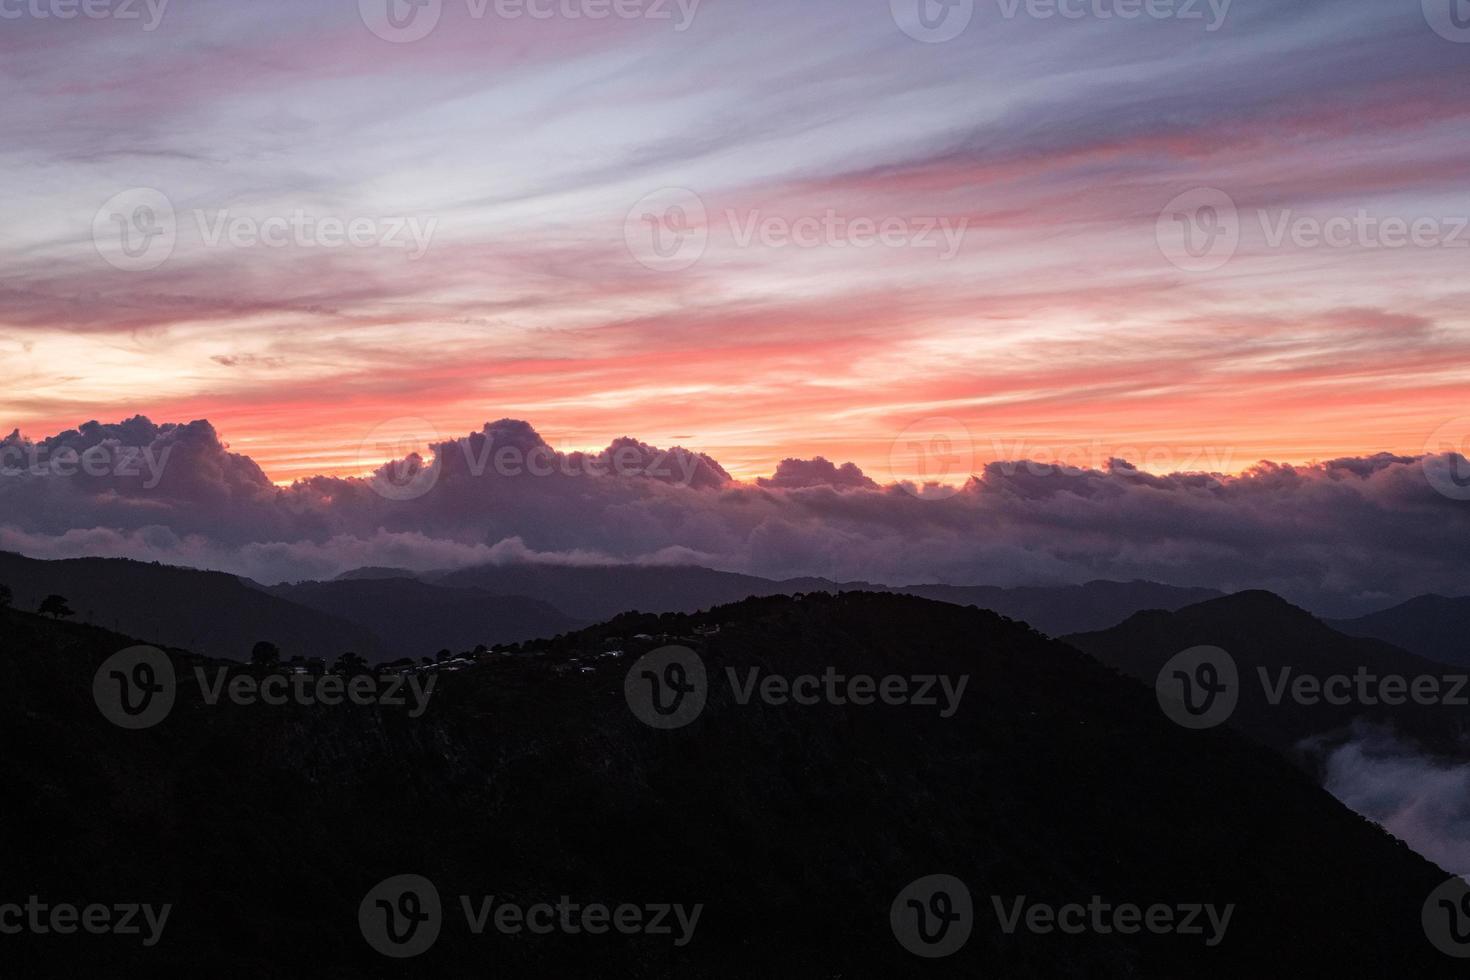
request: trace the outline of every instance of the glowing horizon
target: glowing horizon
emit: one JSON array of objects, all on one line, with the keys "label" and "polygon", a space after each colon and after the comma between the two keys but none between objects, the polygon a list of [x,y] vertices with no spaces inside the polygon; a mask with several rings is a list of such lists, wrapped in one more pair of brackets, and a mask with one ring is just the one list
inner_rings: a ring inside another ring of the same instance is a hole
[{"label": "glowing horizon", "polygon": [[[984,3],[954,38],[931,38],[880,3],[860,12],[829,0],[795,11],[773,3],[673,5],[671,19],[478,18],[451,2],[427,37],[396,43],[355,3],[322,1],[246,16],[219,2],[169,9],[153,30],[122,22],[9,21],[0,44],[11,89],[0,305],[0,428],[40,439],[89,419],[206,420],[277,482],[370,469],[361,446],[385,422],[419,417],[448,439],[504,416],[528,420],[554,447],[598,448],[621,436],[708,453],[741,480],[770,475],[786,457],[852,462],[879,482],[918,476],[891,462],[907,433],[949,418],[968,432],[975,467],[1016,454],[1131,455],[1142,470],[1210,469],[1440,450],[1470,382],[1464,149],[1466,50],[1411,3],[1230,4],[1222,21],[1009,16]],[[168,210],[167,252],[134,259],[109,237]],[[60,111],[80,86],[91,111]]]}]

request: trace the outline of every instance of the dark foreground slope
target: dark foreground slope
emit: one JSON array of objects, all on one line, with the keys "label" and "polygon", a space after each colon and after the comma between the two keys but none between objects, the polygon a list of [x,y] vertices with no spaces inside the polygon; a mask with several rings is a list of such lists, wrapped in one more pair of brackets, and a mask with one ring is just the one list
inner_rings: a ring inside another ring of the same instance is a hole
[{"label": "dark foreground slope", "polygon": [[[1187,733],[1161,717],[1150,691],[1064,646],[987,612],[894,595],[753,599],[700,616],[629,616],[544,646],[541,656],[509,657],[441,679],[428,711],[415,720],[403,708],[207,706],[185,681],[171,715],[155,728],[125,733],[102,719],[92,702],[93,671],[127,640],[100,630],[0,612],[0,772],[12,802],[0,811],[0,901],[174,902],[163,940],[150,950],[118,937],[0,936],[0,952],[13,976],[500,977],[1031,977],[1454,976],[1463,972],[1423,938],[1420,906],[1446,875],[1331,799],[1278,757],[1225,732]],[[514,902],[703,903],[693,942],[677,949],[668,936],[472,934],[459,907],[460,894]],[[925,705],[738,705],[722,675],[724,667],[795,673],[969,675],[968,687],[953,718]],[[1036,901],[1236,905],[1224,942],[1210,950],[1200,936],[1003,933],[989,896]],[[665,634],[690,637],[713,677],[705,712],[684,729],[656,732],[630,713],[622,689],[631,661]],[[389,960],[369,948],[358,928],[358,904],[376,882],[409,872],[430,878],[445,902],[439,940],[415,960]],[[940,873],[964,880],[975,897],[975,928],[966,946],[945,960],[922,960],[900,947],[889,925],[889,905],[909,881]]]}]

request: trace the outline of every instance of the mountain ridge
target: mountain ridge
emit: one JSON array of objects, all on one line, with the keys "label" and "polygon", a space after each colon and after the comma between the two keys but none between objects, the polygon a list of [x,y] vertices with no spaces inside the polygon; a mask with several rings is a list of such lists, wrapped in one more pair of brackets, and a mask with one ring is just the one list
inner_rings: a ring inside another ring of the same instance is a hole
[{"label": "mountain ridge", "polygon": [[[166,975],[207,960],[224,976],[269,976],[277,948],[292,950],[292,974],[337,978],[402,976],[402,966],[367,949],[353,914],[367,889],[392,874],[425,874],[445,896],[492,894],[511,900],[692,901],[706,906],[697,938],[684,949],[621,936],[477,937],[450,921],[415,969],[452,977],[493,959],[500,975],[779,976],[1238,977],[1244,975],[1458,975],[1420,932],[1420,907],[1446,874],[1335,801],[1275,755],[1228,732],[1184,733],[1160,716],[1148,691],[1075,650],[994,613],[887,592],[748,599],[696,615],[630,614],[442,678],[431,708],[416,720],[388,707],[208,706],[186,685],[165,722],[122,740],[91,703],[92,672],[129,637],[0,610],[0,661],[13,680],[0,688],[0,731],[22,751],[0,754],[0,778],[34,805],[0,812],[0,833],[29,845],[7,855],[7,878],[43,895],[80,894],[103,879],[150,900],[179,903],[166,941],[153,949],[20,942],[10,947],[14,967],[106,969],[114,975]],[[1215,948],[1187,935],[1005,933],[991,910],[990,895],[1044,902],[1216,902],[1235,911],[1228,934]],[[831,667],[847,675],[967,675],[971,683],[952,717],[914,705],[744,703],[720,679],[726,671],[817,676]],[[715,678],[703,714],[683,730],[658,732],[634,718],[621,689],[635,657],[670,640],[690,643]],[[921,960],[898,946],[888,923],[889,905],[908,882],[940,871],[959,877],[975,894],[975,925],[966,946],[943,961]],[[627,655],[603,657],[612,642]]]},{"label": "mountain ridge", "polygon": [[1348,634],[1374,638],[1389,642],[1434,660],[1459,667],[1470,667],[1470,597],[1425,594],[1388,608],[1359,617],[1328,621],[1333,627]]},{"label": "mountain ridge", "polygon": [[1139,612],[1106,630],[1063,636],[1061,640],[1152,687],[1169,658],[1193,647],[1217,647],[1229,654],[1238,672],[1240,702],[1229,719],[1229,725],[1283,752],[1291,752],[1304,739],[1343,731],[1357,719],[1391,726],[1448,756],[1469,756],[1460,736],[1457,714],[1449,705],[1330,704],[1324,698],[1311,705],[1287,697],[1272,705],[1262,674],[1279,683],[1282,671],[1319,678],[1355,674],[1360,668],[1374,677],[1454,677],[1453,668],[1374,638],[1345,635],[1309,612],[1268,591],[1250,590],[1167,612],[1156,610]]}]

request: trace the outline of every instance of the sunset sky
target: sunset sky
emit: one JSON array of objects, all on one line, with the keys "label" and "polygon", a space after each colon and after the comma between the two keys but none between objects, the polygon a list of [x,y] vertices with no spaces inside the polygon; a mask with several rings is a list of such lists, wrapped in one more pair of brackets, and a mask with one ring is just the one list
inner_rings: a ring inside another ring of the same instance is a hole
[{"label": "sunset sky", "polygon": [[[1153,470],[1242,470],[1262,459],[1291,462],[1387,451],[1418,455],[1448,421],[1470,414],[1469,43],[1431,0],[1240,0],[1192,5],[1192,16],[1117,16],[1129,3],[1062,2],[1066,17],[994,0],[929,9],[971,18],[953,38],[936,37],[902,0],[530,2],[551,17],[516,16],[522,5],[433,0],[407,34],[383,17],[386,0],[137,3],[138,18],[0,18],[0,167],[0,429],[39,439],[91,419],[210,420],[231,449],[254,457],[272,481],[365,472],[383,426],[455,438],[503,416],[528,420],[557,449],[601,448],[620,435],[707,452],[741,480],[771,474],[785,456],[854,461],[877,481],[916,476],[893,451],[913,431],[967,440],[976,462],[1039,454],[1127,455]],[[124,228],[153,250],[140,258],[125,251]],[[357,227],[359,244],[343,244],[331,223]],[[1178,235],[1215,247],[1192,256]],[[630,16],[567,16],[612,8]]]}]

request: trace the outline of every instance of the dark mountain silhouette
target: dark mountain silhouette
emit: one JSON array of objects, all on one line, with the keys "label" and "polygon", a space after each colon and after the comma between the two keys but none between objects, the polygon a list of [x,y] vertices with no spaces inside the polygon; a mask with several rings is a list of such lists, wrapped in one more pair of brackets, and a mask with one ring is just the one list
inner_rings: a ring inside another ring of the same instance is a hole
[{"label": "dark mountain silhouette", "polygon": [[1461,667],[1470,667],[1470,597],[1448,597],[1437,595],[1423,595],[1391,608],[1352,619],[1330,621],[1331,627],[1350,635],[1377,638],[1436,661]]},{"label": "dark mountain silhouette", "polygon": [[1288,752],[1306,737],[1343,731],[1355,720],[1388,725],[1447,755],[1464,755],[1463,708],[1440,705],[1365,705],[1352,695],[1348,704],[1302,704],[1288,695],[1272,705],[1258,674],[1265,669],[1275,685],[1283,668],[1290,668],[1293,676],[1353,675],[1361,666],[1376,676],[1447,676],[1455,673],[1447,667],[1375,639],[1343,635],[1306,611],[1269,592],[1248,591],[1194,605],[1174,612],[1142,612],[1105,631],[1065,636],[1063,641],[1152,686],[1165,663],[1176,654],[1194,646],[1216,646],[1228,652],[1237,664],[1241,679],[1240,702],[1229,724],[1274,747]]},{"label": "dark mountain silhouette", "polygon": [[519,596],[496,596],[480,590],[439,587],[411,579],[393,578],[363,579],[276,586],[270,592],[294,603],[344,619],[372,630],[381,640],[384,647],[402,656],[423,656],[442,649],[463,650],[482,644],[514,643],[538,637],[550,636],[585,626],[587,622],[572,619],[544,602]]},{"label": "dark mountain silhouette", "polygon": [[414,579],[374,578],[270,587],[228,574],[117,559],[36,560],[0,552],[0,582],[12,587],[16,608],[35,611],[52,593],[66,598],[79,621],[111,628],[161,645],[182,647],[212,656],[244,660],[258,640],[274,643],[285,657],[320,657],[330,662],[344,652],[355,651],[371,663],[433,654],[442,649],[463,649],[553,635],[587,625],[535,599],[432,586]]},{"label": "dark mountain silhouette", "polygon": [[394,579],[416,579],[422,577],[407,569],[377,566],[369,566],[348,571],[336,576],[333,581],[375,580]]},{"label": "dark mountain silhouette", "polygon": [[822,578],[771,579],[692,566],[572,566],[513,564],[479,566],[431,576],[436,584],[480,588],[494,593],[533,596],[583,620],[601,620],[630,609],[651,612],[693,612],[748,597],[812,592],[889,591],[992,610],[1027,623],[1049,635],[1105,628],[1142,609],[1174,609],[1220,595],[1212,590],[1175,587],[1140,581],[1126,583],[1097,581],[1078,586],[1004,588],[989,586],[918,585],[893,587],[865,582],[836,582]]},{"label": "dark mountain silhouette", "polygon": [[79,621],[105,627],[158,644],[182,647],[213,656],[244,659],[258,640],[274,642],[286,656],[323,657],[329,660],[350,649],[370,659],[383,659],[389,652],[374,633],[353,622],[273,596],[232,575],[123,559],[95,558],[43,561],[0,551],[0,582],[12,588],[17,609],[36,610],[50,593],[65,596]]},{"label": "dark mountain silhouette", "polygon": [[[92,677],[104,658],[133,640],[92,627],[1,611],[0,774],[15,805],[0,809],[1,867],[7,895],[177,903],[164,941],[150,949],[85,937],[5,937],[6,972],[19,976],[166,976],[295,977],[505,976],[698,977],[1451,977],[1463,972],[1424,939],[1419,911],[1447,875],[1342,806],[1277,756],[1226,731],[1185,732],[1162,717],[1149,690],[1068,647],[991,613],[889,593],[752,599],[698,616],[634,614],[439,678],[442,687],[420,719],[392,707],[207,706],[187,679],[170,716],[155,728],[125,733],[103,720],[92,702]],[[713,683],[705,712],[685,729],[658,732],[635,719],[621,693],[630,661],[669,636],[697,648],[717,682],[726,668],[796,674],[966,674],[966,695],[952,718],[915,705],[739,705],[724,682]],[[470,935],[459,908],[460,894],[516,901],[684,902],[705,905],[694,941],[682,949],[648,935]],[[1208,949],[1199,935],[1003,933],[990,895],[1040,902],[1234,903],[1225,941]],[[382,878],[409,873],[428,876],[443,897],[447,917],[435,947],[409,962],[371,952],[357,929],[358,902]],[[889,929],[889,905],[910,880],[942,872],[964,880],[975,896],[976,926],[966,946],[946,960],[921,960],[900,948]],[[177,672],[187,678],[196,658],[173,652]]]},{"label": "dark mountain silhouette", "polygon": [[629,610],[690,613],[750,597],[810,591],[837,591],[837,584],[824,579],[796,579],[781,581],[693,566],[576,566],[529,564],[477,566],[437,575],[432,581],[440,586],[481,589],[495,594],[528,596],[549,603],[569,615],[589,621],[604,620]]},{"label": "dark mountain silhouette", "polygon": [[900,589],[904,593],[962,605],[973,605],[1024,621],[1050,636],[1104,629],[1139,611],[1154,609],[1170,611],[1223,595],[1212,589],[1179,587],[1144,581],[1118,582],[1097,580],[1079,586],[1001,588],[990,586],[917,585]]}]

